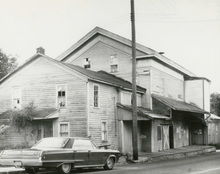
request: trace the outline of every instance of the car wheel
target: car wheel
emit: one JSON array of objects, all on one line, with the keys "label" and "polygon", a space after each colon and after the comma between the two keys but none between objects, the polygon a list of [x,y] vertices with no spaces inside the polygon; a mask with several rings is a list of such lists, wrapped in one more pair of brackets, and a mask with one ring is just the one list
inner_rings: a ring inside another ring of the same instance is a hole
[{"label": "car wheel", "polygon": [[105,170],[112,170],[115,164],[115,161],[113,157],[109,157],[106,162],[106,163],[104,167]]},{"label": "car wheel", "polygon": [[58,169],[59,173],[60,174],[68,174],[72,171],[71,170],[72,165],[70,164],[62,164],[61,167],[60,165]]},{"label": "car wheel", "polygon": [[25,168],[25,172],[29,174],[35,174],[40,170],[36,168],[37,169],[29,168]]}]

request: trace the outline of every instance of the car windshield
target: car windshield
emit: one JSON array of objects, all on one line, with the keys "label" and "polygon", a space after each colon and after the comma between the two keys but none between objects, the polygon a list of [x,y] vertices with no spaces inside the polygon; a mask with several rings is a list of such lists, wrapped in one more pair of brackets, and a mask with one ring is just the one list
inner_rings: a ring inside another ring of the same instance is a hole
[{"label": "car windshield", "polygon": [[43,139],[35,145],[31,148],[33,149],[42,148],[62,148],[66,145],[69,140],[69,138],[47,138]]}]

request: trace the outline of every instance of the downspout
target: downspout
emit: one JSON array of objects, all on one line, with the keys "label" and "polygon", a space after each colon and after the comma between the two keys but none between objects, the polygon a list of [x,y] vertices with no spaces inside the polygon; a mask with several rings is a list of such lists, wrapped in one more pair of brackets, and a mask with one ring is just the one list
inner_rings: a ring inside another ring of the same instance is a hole
[{"label": "downspout", "polygon": [[87,137],[91,136],[90,135],[89,132],[90,134],[89,129],[89,118],[90,120],[89,113],[89,95],[90,97],[89,92],[89,81],[86,82],[87,94],[87,110],[86,108],[87,116]]},{"label": "downspout", "polygon": [[115,100],[115,97],[113,97],[114,111],[115,127],[115,136],[117,136],[117,108]]},{"label": "downspout", "polygon": [[172,108],[170,108],[170,117],[168,118],[165,119],[167,120],[171,120],[172,118]]},{"label": "downspout", "polygon": [[[209,126],[205,125],[205,136],[204,134],[205,142],[206,147],[208,143],[208,127]],[[203,86],[203,110],[205,110],[205,86],[204,79],[202,84]],[[204,114],[204,120],[204,121],[208,120],[205,118],[206,116],[206,114]],[[208,118],[212,115],[210,114]]]}]

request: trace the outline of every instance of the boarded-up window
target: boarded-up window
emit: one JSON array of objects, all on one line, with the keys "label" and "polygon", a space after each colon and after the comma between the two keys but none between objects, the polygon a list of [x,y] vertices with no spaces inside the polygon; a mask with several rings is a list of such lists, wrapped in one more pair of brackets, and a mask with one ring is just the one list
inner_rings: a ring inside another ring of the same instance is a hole
[{"label": "boarded-up window", "polygon": [[59,129],[58,127],[59,132],[59,136],[62,137],[69,137],[69,123],[59,123]]},{"label": "boarded-up window", "polygon": [[123,91],[122,93],[121,91],[121,103],[125,105],[131,105],[131,94],[132,93],[128,92]]},{"label": "boarded-up window", "polygon": [[20,109],[21,107],[21,88],[19,87],[15,87],[13,88],[12,99],[13,105],[13,109]]},{"label": "boarded-up window", "polygon": [[113,72],[117,72],[118,70],[118,59],[117,54],[113,54],[115,55],[110,55],[110,71]]},{"label": "boarded-up window", "polygon": [[141,95],[140,94],[136,94],[137,106],[142,106],[141,97]]},{"label": "boarded-up window", "polygon": [[94,85],[94,107],[99,107],[99,86],[98,85]]},{"label": "boarded-up window", "polygon": [[101,131],[102,137],[102,141],[105,141],[106,143],[107,139],[107,121],[102,121],[101,124]]},{"label": "boarded-up window", "polygon": [[60,109],[61,108],[66,106],[66,85],[57,85],[57,105]]},{"label": "boarded-up window", "polygon": [[162,139],[162,133],[161,126],[157,126],[157,139],[160,140]]},{"label": "boarded-up window", "polygon": [[[121,103],[125,105],[132,105],[132,94],[133,93],[129,92],[122,91],[121,94]],[[141,99],[141,95],[140,94],[136,94],[136,98],[137,106],[141,106],[142,104]]]}]

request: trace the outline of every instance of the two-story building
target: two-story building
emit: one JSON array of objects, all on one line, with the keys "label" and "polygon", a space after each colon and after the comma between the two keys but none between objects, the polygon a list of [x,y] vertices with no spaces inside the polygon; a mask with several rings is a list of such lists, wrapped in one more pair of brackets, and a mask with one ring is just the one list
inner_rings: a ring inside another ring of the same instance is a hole
[{"label": "two-story building", "polygon": [[[18,145],[26,141],[31,145],[40,139],[45,137],[56,136],[73,136],[85,137],[90,136],[97,145],[103,145],[110,144],[111,148],[118,149],[118,121],[116,113],[116,104],[121,102],[123,95],[131,93],[132,85],[130,82],[103,71],[96,72],[74,65],[58,61],[39,53],[37,53],[25,63],[0,81],[0,125],[5,124],[10,124],[9,118],[7,114],[10,109],[21,109],[32,102],[36,108],[36,114],[33,119],[33,126],[29,127],[27,131],[23,134],[11,131],[6,137],[5,142],[8,146],[13,145]],[[138,95],[142,96],[147,89],[141,87],[137,87]],[[137,98],[140,103],[141,97]]]},{"label": "two-story building", "polygon": [[[137,43],[136,48],[136,54],[137,84],[147,89],[141,98],[141,107],[138,107],[138,114],[148,116],[148,120],[140,118],[138,122],[139,130],[139,150],[154,152],[171,148],[180,147],[195,144],[207,144],[207,127],[205,121],[206,117],[209,113],[210,109],[209,92],[209,86],[210,80],[203,77],[198,77],[194,74],[166,57],[161,53]],[[98,27],[96,27],[76,43],[56,58],[59,61],[80,66],[86,69],[97,71],[102,70],[115,75],[131,82],[132,62],[131,41],[127,39]],[[119,148],[123,152],[132,150],[131,135],[131,93],[125,96],[127,102],[117,104],[117,115],[119,122]]]}]

